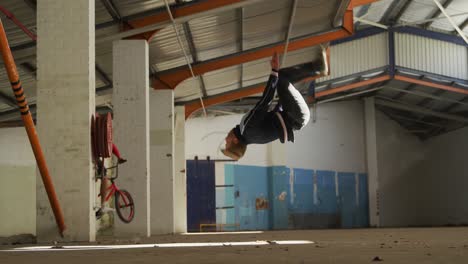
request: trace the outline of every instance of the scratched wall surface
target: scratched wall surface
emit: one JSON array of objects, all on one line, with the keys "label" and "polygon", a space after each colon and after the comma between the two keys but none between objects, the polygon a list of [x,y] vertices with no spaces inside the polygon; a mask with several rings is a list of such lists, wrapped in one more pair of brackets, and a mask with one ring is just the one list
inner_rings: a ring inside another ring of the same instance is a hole
[{"label": "scratched wall surface", "polygon": [[[216,176],[218,186],[229,181],[234,187],[233,192],[228,192],[217,187],[217,199],[223,198],[223,201],[217,201],[218,204],[231,204],[234,199],[234,209],[224,213],[217,211],[217,224],[238,224],[237,230],[267,230],[323,228],[346,228],[365,227],[369,226],[368,215],[367,175],[362,173],[319,170],[296,168],[289,168],[285,166],[252,166],[232,164],[225,164],[223,172],[216,174],[223,174],[223,177]],[[259,206],[259,201],[266,201],[266,207]]]},{"label": "scratched wall surface", "polygon": [[0,221],[0,237],[7,237],[22,234],[27,234],[36,235],[36,205],[35,201],[36,197],[36,167],[34,157],[24,128],[6,128],[0,129],[0,215],[4,216]]}]

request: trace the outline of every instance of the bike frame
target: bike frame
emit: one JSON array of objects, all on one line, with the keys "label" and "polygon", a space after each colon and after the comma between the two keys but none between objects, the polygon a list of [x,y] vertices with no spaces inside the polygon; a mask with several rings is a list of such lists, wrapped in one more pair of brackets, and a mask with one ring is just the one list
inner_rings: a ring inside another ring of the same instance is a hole
[{"label": "bike frame", "polygon": [[[111,185],[106,189],[106,193],[109,192],[106,196],[105,199],[106,203],[117,191],[122,197],[125,203],[125,205],[128,205],[128,201],[120,190],[115,183],[115,179],[119,178],[118,177],[118,168],[119,164],[109,167],[106,168],[104,165],[104,161],[100,159],[99,160],[98,168],[99,166],[102,168],[100,177],[102,182],[104,180],[109,180],[111,181]],[[115,169],[115,176],[113,177],[108,177],[110,178],[105,177],[107,173],[107,170],[113,170],[111,169]],[[100,194],[97,196],[99,197],[102,195]]]}]

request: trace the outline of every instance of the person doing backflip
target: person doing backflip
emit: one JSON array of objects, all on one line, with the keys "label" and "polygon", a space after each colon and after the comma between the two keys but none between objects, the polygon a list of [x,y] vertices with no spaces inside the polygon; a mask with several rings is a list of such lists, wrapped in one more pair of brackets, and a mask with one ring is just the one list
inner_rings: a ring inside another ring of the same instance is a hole
[{"label": "person doing backflip", "polygon": [[[231,129],[225,139],[225,148],[221,150],[223,154],[235,160],[239,160],[245,153],[248,144],[263,144],[271,142],[279,138],[282,144],[288,141],[294,142],[294,132],[301,129],[306,126],[310,118],[310,112],[308,106],[300,92],[295,88],[293,84],[306,78],[318,75],[327,71],[325,57],[323,53],[320,63],[308,63],[279,70],[279,59],[276,53],[272,57],[271,64],[272,70],[262,96],[253,109],[242,117],[240,124]],[[270,107],[276,91],[278,92],[279,102],[270,112]]]}]

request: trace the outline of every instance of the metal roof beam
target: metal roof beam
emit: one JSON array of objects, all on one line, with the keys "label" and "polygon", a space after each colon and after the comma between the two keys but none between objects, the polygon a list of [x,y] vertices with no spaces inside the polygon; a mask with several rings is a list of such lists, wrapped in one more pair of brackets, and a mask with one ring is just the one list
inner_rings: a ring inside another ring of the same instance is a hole
[{"label": "metal roof beam", "polygon": [[[239,37],[238,35],[239,41],[239,51],[242,52],[244,51],[244,42],[243,38],[244,32],[244,9],[243,7],[238,9],[239,25],[239,32],[238,30]],[[239,81],[241,89],[243,87],[244,69],[243,64],[240,64],[240,77],[239,75],[240,80]]]},{"label": "metal roof beam", "polygon": [[[455,107],[459,105],[457,103],[453,103],[442,110],[440,111],[448,113],[449,112],[455,108]],[[464,102],[468,103],[468,96],[463,97],[460,101],[459,99],[459,102],[466,103]]]},{"label": "metal roof beam", "polygon": [[32,65],[31,63],[27,62],[22,62],[24,63],[20,63],[19,66],[26,71],[31,75],[34,77],[36,77],[37,68]]},{"label": "metal roof beam", "polygon": [[[459,27],[462,31],[463,30],[468,26],[468,18],[466,19],[465,20]],[[453,32],[457,32],[455,29]]]},{"label": "metal roof beam", "polygon": [[[163,28],[172,24],[170,17],[165,7],[164,7],[144,12],[152,14],[144,17],[138,14],[137,18],[132,17],[124,18],[123,19],[129,26],[126,31],[97,39],[96,43],[111,41],[126,38],[144,38],[149,41],[156,32]],[[171,5],[170,8],[174,18],[177,23],[182,23],[199,17],[230,10],[240,7],[252,4],[261,0],[258,0],[207,0],[201,0],[180,4]]]},{"label": "metal roof beam", "polygon": [[412,118],[405,116],[400,115],[392,113],[391,114],[394,118],[403,120],[412,122],[426,125],[434,127],[442,128],[446,126],[443,126],[443,125],[431,122],[423,121],[418,119]]},{"label": "metal roof beam", "polygon": [[325,96],[354,89],[357,88],[369,85],[387,81],[391,79],[392,78],[388,75],[384,75],[384,76],[375,77],[367,80],[361,81],[330,89],[324,90],[325,91],[316,92],[315,97],[318,98]]},{"label": "metal roof beam", "polygon": [[405,82],[412,83],[419,85],[435,88],[458,93],[463,94],[468,94],[468,89],[459,88],[447,85],[434,83],[432,82],[420,80],[404,76],[398,75],[396,75],[394,79]]},{"label": "metal roof beam", "polygon": [[[190,26],[188,22],[185,22],[181,25],[183,26],[184,34],[186,38],[188,44],[190,55],[191,53],[193,63],[197,63],[199,61],[198,57],[197,52],[193,38]],[[203,76],[200,75],[199,78],[200,86],[200,90],[202,94],[203,98],[207,96],[207,91]],[[184,3],[182,0],[176,0],[176,4],[180,4]]]},{"label": "metal roof beam", "polygon": [[468,38],[464,33],[458,26],[447,12],[446,13],[445,7],[442,6],[438,0],[433,0],[434,2],[447,19],[452,26],[458,33],[463,40],[465,41],[466,45],[468,45]]},{"label": "metal roof beam", "polygon": [[37,1],[35,0],[24,0],[24,1],[32,10],[36,11],[37,9]]},{"label": "metal roof beam", "polygon": [[118,9],[113,2],[113,0],[101,0],[101,2],[104,6],[115,22],[119,22],[119,24],[122,20],[122,17]]},{"label": "metal roof beam", "polygon": [[[437,10],[432,13],[432,14],[427,17],[427,19],[430,19],[437,18],[442,12],[438,7]],[[447,8],[453,1],[454,0],[446,0],[442,6],[444,7],[442,8]],[[424,24],[423,27],[427,29],[428,28],[435,22],[433,22],[432,21]]]},{"label": "metal roof beam", "polygon": [[101,67],[96,63],[95,65],[95,69],[98,77],[99,78],[107,85],[111,85],[111,87],[113,83],[112,81],[107,74],[103,71]]},{"label": "metal roof beam", "polygon": [[[202,100],[205,107],[232,101],[255,94],[262,93],[266,83],[262,83],[233,91],[206,97]],[[200,100],[196,100],[189,103],[185,104],[185,118],[187,118],[194,112],[202,107]]]},{"label": "metal roof beam", "polygon": [[10,107],[17,108],[17,105],[15,100],[11,97],[0,91],[0,101],[1,101],[10,106]]},{"label": "metal roof beam", "polygon": [[430,94],[428,94],[433,96],[426,96],[426,98],[422,100],[418,103],[417,104],[418,106],[422,106],[422,107],[426,106],[431,102],[434,100],[446,101],[441,99],[444,97],[442,97],[438,96],[442,94],[446,91],[442,90],[437,90]]},{"label": "metal roof beam", "polygon": [[434,111],[423,107],[407,105],[395,102],[380,99],[376,99],[375,102],[376,104],[400,110],[428,115],[434,116],[443,119],[450,120],[462,123],[468,124],[468,118],[467,118],[460,116]]},{"label": "metal roof beam", "polygon": [[[366,5],[362,6],[362,7],[356,15],[357,18],[360,18],[366,15],[368,12],[371,6],[371,4]],[[361,22],[359,21],[358,20],[355,24],[355,25],[356,30],[359,26]]]},{"label": "metal roof beam", "polygon": [[390,22],[395,23],[399,22],[398,21],[405,12],[409,7],[412,2],[412,0],[406,0],[406,2],[404,4],[395,16],[390,18]]},{"label": "metal roof beam", "polygon": [[[342,18],[346,11],[351,1],[352,0],[341,0],[339,3],[333,22],[333,26],[335,27],[339,27],[341,22],[343,21]],[[296,0],[293,5],[292,4],[293,8],[297,5]],[[367,7],[371,5],[369,4],[365,6],[363,8]],[[291,20],[290,18],[290,22],[291,24]],[[291,16],[292,18],[292,15]]]},{"label": "metal roof beam", "polygon": [[[387,87],[384,89],[389,90],[391,90],[398,91],[405,94],[410,94],[426,98],[426,99],[435,100],[454,103],[454,104],[458,104],[468,106],[468,103],[466,103],[461,100],[456,100],[440,96],[440,94],[446,92],[443,90],[436,90],[436,92],[431,94],[432,93],[428,93],[419,91],[414,91],[403,89],[391,87]],[[424,100],[417,104],[420,106],[423,106],[427,104],[427,101]],[[395,100],[395,97],[391,99]]]},{"label": "metal roof beam", "polygon": [[[285,43],[283,42],[273,44],[248,50],[233,54],[194,64],[191,66],[195,75],[200,75],[212,71],[252,61],[264,58],[271,56],[275,52],[281,55],[284,51]],[[348,9],[346,12],[344,20],[345,20],[344,27],[336,30],[318,35],[314,34],[307,36],[293,39],[289,42],[288,51],[293,51],[313,46],[351,35],[354,31],[353,24],[353,13],[352,9]],[[154,77],[152,85],[154,89],[173,89],[179,84],[186,79],[192,77],[189,68],[185,66],[182,66],[177,68],[161,72],[160,72]]]},{"label": "metal roof beam", "polygon": [[393,1],[386,11],[382,17],[380,21],[380,23],[385,24],[394,24],[397,22],[392,20],[396,17],[396,14],[400,12],[400,11],[404,6],[406,4],[411,0],[393,0]]}]

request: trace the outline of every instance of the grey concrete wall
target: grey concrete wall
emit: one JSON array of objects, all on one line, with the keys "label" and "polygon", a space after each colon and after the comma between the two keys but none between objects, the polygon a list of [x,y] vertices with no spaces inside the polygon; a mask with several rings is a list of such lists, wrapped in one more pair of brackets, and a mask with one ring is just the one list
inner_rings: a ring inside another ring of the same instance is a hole
[{"label": "grey concrete wall", "polygon": [[113,81],[114,85],[113,92],[114,117],[113,130],[115,143],[128,162],[119,167],[119,173],[118,186],[131,194],[135,204],[135,215],[132,221],[127,224],[119,220],[115,221],[115,235],[121,237],[144,237],[149,236],[151,231],[150,222],[150,147],[149,132],[150,128],[149,115],[149,84],[148,44],[143,40],[120,40],[113,43]]},{"label": "grey concrete wall", "polygon": [[420,179],[423,175],[421,170],[424,162],[425,154],[425,147],[423,142],[405,130],[397,123],[390,119],[381,112],[376,111],[377,143],[377,155],[379,175],[379,195],[380,221],[382,227],[399,226],[418,225],[417,216],[417,210],[421,203],[419,193],[423,190],[420,187]]},{"label": "grey concrete wall", "polygon": [[417,218],[418,222],[422,225],[468,225],[468,138],[468,128],[463,128],[432,139],[427,142],[427,156],[422,171],[421,176],[418,180],[418,185],[419,202]]},{"label": "grey concrete wall", "polygon": [[72,241],[91,241],[95,240],[94,187],[94,176],[91,155],[91,138],[90,134],[91,116],[95,110],[95,2],[90,0],[70,1],[49,0],[37,2],[37,33],[38,37],[37,50],[37,109],[37,129],[44,153],[63,213],[67,228],[62,239],[59,234],[45,190],[41,184],[37,184],[37,232],[38,240],[46,242],[59,240]]},{"label": "grey concrete wall", "polygon": [[36,235],[36,168],[34,156],[24,128],[19,128],[10,128],[0,129],[0,210],[2,217],[0,221],[0,237],[8,237],[16,235],[25,234]]},{"label": "grey concrete wall", "polygon": [[363,101],[357,101],[338,102],[319,105],[317,109],[317,120],[314,124],[311,120],[307,126],[302,130],[295,133],[295,143],[286,143],[286,152],[287,166],[297,168],[304,168],[350,172],[366,172],[366,156],[364,124],[364,112]]}]

